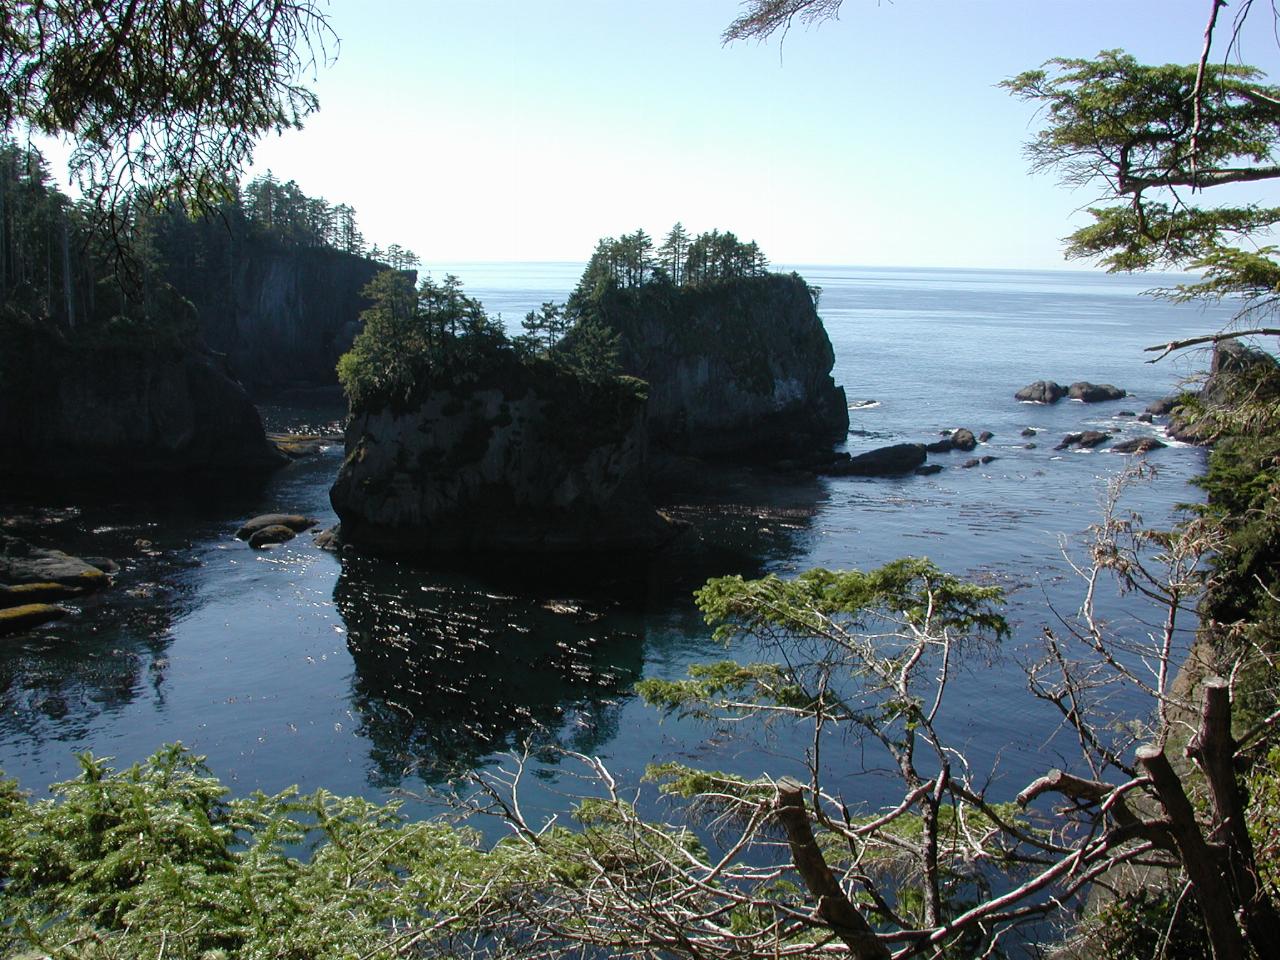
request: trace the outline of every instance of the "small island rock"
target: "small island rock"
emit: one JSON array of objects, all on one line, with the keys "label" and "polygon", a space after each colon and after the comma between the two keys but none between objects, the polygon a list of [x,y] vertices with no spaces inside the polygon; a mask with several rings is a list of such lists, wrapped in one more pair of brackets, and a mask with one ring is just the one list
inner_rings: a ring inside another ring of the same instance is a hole
[{"label": "small island rock", "polygon": [[1110,452],[1125,454],[1140,454],[1157,449],[1166,448],[1166,444],[1153,437],[1141,437],[1127,440],[1116,443],[1110,448]]},{"label": "small island rock", "polygon": [[1032,402],[1050,404],[1056,403],[1066,394],[1066,390],[1059,384],[1053,381],[1041,380],[1028,385],[1019,390],[1015,395],[1015,399],[1025,402]]},{"label": "small island rock", "polygon": [[965,428],[959,428],[951,436],[951,441],[955,449],[963,451],[972,451],[976,446],[978,441],[974,434],[969,430]]},{"label": "small island rock", "polygon": [[1099,431],[1090,430],[1082,432],[1067,434],[1055,448],[1057,450],[1064,450],[1072,446],[1078,446],[1082,448],[1093,448],[1110,439],[1111,435]]},{"label": "small island rock", "polygon": [[1070,399],[1080,400],[1087,403],[1102,402],[1120,399],[1127,396],[1127,392],[1110,384],[1095,384],[1085,381],[1080,381],[1070,385],[1067,394]]}]

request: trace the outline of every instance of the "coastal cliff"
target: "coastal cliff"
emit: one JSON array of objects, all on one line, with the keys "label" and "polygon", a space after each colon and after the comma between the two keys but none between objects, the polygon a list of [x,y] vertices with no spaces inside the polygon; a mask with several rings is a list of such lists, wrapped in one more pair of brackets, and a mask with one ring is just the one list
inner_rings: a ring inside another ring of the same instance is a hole
[{"label": "coastal cliff", "polygon": [[259,414],[247,394],[210,358],[180,343],[138,345],[125,339],[73,346],[59,345],[50,337],[37,337],[42,343],[19,354],[41,358],[40,368],[24,371],[7,365],[0,382],[0,477],[47,478],[103,474],[126,475],[216,472],[255,473],[279,466],[284,459],[267,440]]},{"label": "coastal cliff", "polygon": [[229,372],[254,394],[294,387],[337,386],[336,361],[351,345],[359,327],[359,315],[368,303],[360,292],[385,265],[366,258],[332,248],[289,246],[268,237],[224,237],[212,246],[216,255],[193,267],[177,261],[170,268],[170,283],[196,307],[202,337],[211,349],[226,356]]},{"label": "coastal cliff", "polygon": [[653,509],[640,484],[646,449],[645,398],[641,384],[625,378],[592,383],[543,360],[522,360],[508,353],[489,357],[482,372],[455,379],[438,377],[406,402],[372,402],[354,407],[346,432],[346,457],[329,497],[341,521],[341,541],[381,553],[482,552],[538,553],[620,551],[651,548],[671,536],[675,527]]},{"label": "coastal cliff", "polygon": [[833,382],[834,351],[816,310],[814,290],[798,275],[767,274],[729,279],[701,286],[681,287],[657,283],[605,291],[594,304],[596,318],[619,337],[619,361],[624,372],[649,383],[648,423],[654,444],[674,453],[767,460],[790,456],[844,440],[849,427],[845,391]]}]

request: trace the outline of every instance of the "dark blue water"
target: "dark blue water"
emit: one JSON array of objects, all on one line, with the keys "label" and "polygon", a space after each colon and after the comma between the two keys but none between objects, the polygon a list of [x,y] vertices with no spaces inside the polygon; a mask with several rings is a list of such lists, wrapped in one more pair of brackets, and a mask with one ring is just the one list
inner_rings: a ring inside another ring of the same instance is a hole
[{"label": "dark blue water", "polygon": [[[27,531],[75,552],[115,556],[125,567],[113,592],[85,603],[81,615],[0,646],[0,768],[35,791],[75,772],[73,752],[87,749],[132,763],[168,740],[191,745],[237,791],[303,786],[380,797],[439,783],[460,771],[491,764],[529,738],[604,757],[623,781],[634,781],[650,761],[673,759],[751,774],[792,772],[805,737],[791,729],[774,730],[764,739],[657,716],[630,692],[638,677],[681,677],[690,663],[725,655],[710,639],[689,595],[708,575],[875,565],[901,555],[929,555],[946,569],[1007,587],[1016,631],[1001,657],[960,673],[952,691],[948,728],[978,768],[993,768],[1012,794],[1034,773],[1071,755],[1055,716],[1026,695],[1023,669],[1052,607],[1070,613],[1081,594],[1060,555],[1060,544],[1095,521],[1106,481],[1126,460],[1107,452],[1055,453],[1061,434],[1093,427],[1129,436],[1157,430],[1116,415],[1166,394],[1204,358],[1149,365],[1143,347],[1222,326],[1228,313],[1171,305],[1139,296],[1153,281],[1088,274],[798,267],[822,291],[820,308],[837,353],[836,377],[853,401],[851,451],[903,440],[929,440],[958,425],[995,434],[980,451],[999,458],[977,469],[958,467],[971,454],[942,454],[945,471],[932,477],[815,479],[761,472],[724,472],[704,492],[666,506],[701,526],[701,543],[649,564],[573,567],[494,560],[468,567],[341,560],[316,548],[307,535],[265,553],[253,553],[233,536],[242,518],[271,510],[300,511],[332,523],[327,494],[341,451],[293,465],[257,489],[173,489],[141,498],[110,490],[89,502],[43,504],[73,508],[73,515]],[[525,310],[568,294],[579,264],[446,266],[514,329]],[[1176,504],[1198,497],[1187,482],[1203,468],[1203,451],[1176,446],[1150,455],[1159,476],[1134,491],[1130,502],[1153,524],[1167,523]],[[1018,387],[1041,378],[1115,383],[1135,397],[1103,405],[1031,406],[1011,399]],[[887,786],[851,757],[836,770],[851,796],[879,802]],[[549,808],[572,786],[554,761],[535,761]],[[340,411],[273,407],[264,411],[274,424],[337,417]],[[1107,591],[1103,610],[1125,631],[1145,612]],[[1026,450],[1025,426],[1041,431]]]}]

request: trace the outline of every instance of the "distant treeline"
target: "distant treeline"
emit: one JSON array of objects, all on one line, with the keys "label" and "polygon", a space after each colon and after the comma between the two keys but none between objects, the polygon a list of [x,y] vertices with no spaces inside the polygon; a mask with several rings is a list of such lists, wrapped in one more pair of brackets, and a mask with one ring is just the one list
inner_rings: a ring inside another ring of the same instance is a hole
[{"label": "distant treeline", "polygon": [[754,240],[745,244],[731,232],[717,230],[692,236],[678,221],[658,247],[642,228],[618,238],[607,237],[600,240],[578,286],[579,294],[598,297],[605,285],[631,289],[649,282],[695,287],[723,280],[762,275],[768,271],[769,262]]},{"label": "distant treeline", "polygon": [[6,137],[0,139],[0,316],[5,320],[43,323],[67,331],[115,319],[143,320],[178,327],[192,324],[174,287],[202,283],[202,274],[225,262],[235,246],[262,242],[294,247],[330,248],[376,260],[398,270],[410,269],[419,262],[413,252],[398,245],[369,248],[358,228],[353,207],[306,196],[293,180],[282,184],[269,173],[240,187],[228,185],[225,199],[209,217],[193,219],[180,208],[138,209],[123,223],[102,224],[100,211],[71,199],[58,189],[40,152]]},{"label": "distant treeline", "polygon": [[375,245],[370,248],[358,227],[354,208],[347,204],[330,205],[325,199],[307,197],[293,180],[281,184],[269,170],[265,175],[249,181],[231,203],[241,210],[247,223],[284,243],[310,247],[329,247],[384,263],[394,270],[412,269],[420,263],[419,258],[409,249],[393,243],[384,250]]}]

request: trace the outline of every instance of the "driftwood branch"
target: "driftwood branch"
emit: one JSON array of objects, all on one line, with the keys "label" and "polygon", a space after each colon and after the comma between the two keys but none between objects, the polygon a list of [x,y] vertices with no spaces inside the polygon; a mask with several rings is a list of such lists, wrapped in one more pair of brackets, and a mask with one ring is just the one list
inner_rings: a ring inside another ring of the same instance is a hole
[{"label": "driftwood branch", "polygon": [[794,863],[804,883],[817,902],[817,914],[848,947],[855,960],[890,960],[890,951],[877,937],[874,931],[843,890],[826,862],[813,834],[804,800],[804,786],[795,781],[783,780],[778,784],[779,791],[775,814],[785,831]]},{"label": "driftwood branch", "polygon": [[1171,353],[1192,346],[1210,343],[1215,344],[1224,341],[1249,336],[1280,336],[1280,328],[1272,328],[1268,327],[1230,332],[1226,332],[1170,342],[1162,345],[1156,345],[1144,348],[1144,352],[1162,351],[1158,357],[1145,362],[1150,363],[1158,362]]}]

